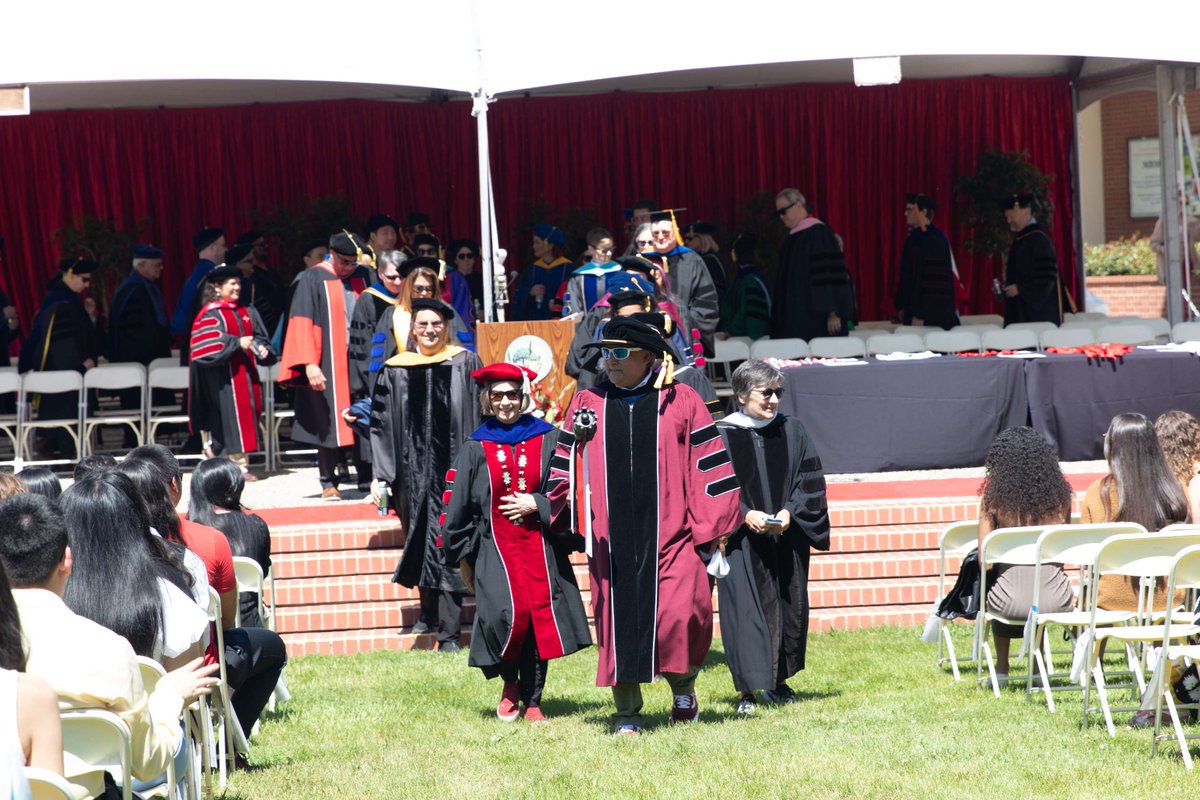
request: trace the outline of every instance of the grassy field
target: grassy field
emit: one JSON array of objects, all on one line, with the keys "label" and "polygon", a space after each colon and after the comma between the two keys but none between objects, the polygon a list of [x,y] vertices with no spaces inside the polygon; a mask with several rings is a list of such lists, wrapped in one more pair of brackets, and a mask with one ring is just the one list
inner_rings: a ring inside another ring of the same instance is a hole
[{"label": "grassy field", "polygon": [[[396,653],[296,659],[287,670],[294,699],[266,719],[253,743],[253,771],[235,773],[227,797],[249,800],[289,797],[320,798],[693,798],[872,797],[933,798],[1124,797],[1153,789],[1155,796],[1185,796],[1197,787],[1172,746],[1151,761],[1149,732],[1125,729],[1122,715],[1115,740],[1109,738],[1099,717],[1085,733],[1079,730],[1080,695],[1061,693],[1057,715],[1048,713],[1043,703],[1027,704],[1020,689],[1010,689],[999,699],[975,689],[973,668],[959,685],[933,666],[933,646],[920,642],[912,629],[884,629],[810,636],[808,669],[790,682],[802,700],[796,705],[766,708],[747,719],[733,717],[735,697],[718,641],[698,682],[702,722],[683,728],[668,727],[669,689],[661,681],[645,689],[649,730],[637,739],[611,736],[611,694],[594,686],[595,651],[552,662],[543,707],[550,718],[545,724],[502,723],[493,716],[501,685],[466,666],[466,654]],[[963,653],[970,647],[963,629]]]}]

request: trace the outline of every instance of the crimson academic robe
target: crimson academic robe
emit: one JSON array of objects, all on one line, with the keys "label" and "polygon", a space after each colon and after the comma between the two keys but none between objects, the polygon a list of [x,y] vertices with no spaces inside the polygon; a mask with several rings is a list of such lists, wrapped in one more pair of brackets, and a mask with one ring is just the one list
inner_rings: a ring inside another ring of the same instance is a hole
[{"label": "crimson academic robe", "polygon": [[[189,413],[192,432],[208,431],[212,434],[217,455],[255,452],[260,449],[258,421],[264,409],[262,391],[257,366],[273,364],[276,360],[263,322],[255,309],[218,301],[203,306],[193,323],[190,339],[189,389]],[[253,336],[252,350],[242,350],[239,340],[245,336]],[[253,353],[259,348],[265,348],[268,356],[260,358]]]},{"label": "crimson academic robe", "polygon": [[742,490],[742,518],[751,508],[773,514],[786,508],[792,519],[788,528],[780,535],[754,533],[742,524],[725,547],[731,572],[717,583],[720,600],[722,638],[735,689],[745,692],[773,688],[804,667],[809,613],[807,589],[810,549],[829,550],[830,527],[823,470],[818,454],[801,421],[779,414],[762,428],[751,428],[725,423],[719,425]]},{"label": "crimson academic robe", "polygon": [[[330,448],[350,446],[353,442],[352,430],[340,413],[351,405],[349,378],[349,323],[354,301],[368,286],[367,270],[360,265],[346,280],[339,278],[327,259],[300,274],[289,312],[289,320],[280,361],[279,383],[294,386],[295,415],[292,436],[295,442]],[[324,391],[316,391],[307,384],[306,369],[307,364],[318,364],[327,380]]]},{"label": "crimson academic robe", "polygon": [[449,345],[442,353],[426,357],[417,352],[402,352],[391,358],[378,373],[374,391],[370,424],[372,459],[375,478],[390,485],[396,509],[406,535],[404,548],[392,580],[410,588],[417,586],[465,593],[456,561],[448,565],[438,541],[444,502],[445,476],[470,433],[479,426],[480,412],[476,386],[469,375],[483,366],[477,354]]},{"label": "crimson academic robe", "polygon": [[[510,426],[488,418],[463,446],[447,479],[448,504],[442,529],[446,563],[455,565],[466,559],[474,567],[476,612],[471,640],[469,665],[481,668],[489,679],[498,674],[500,662],[519,660],[526,639],[533,635],[539,659],[548,660],[571,654],[591,644],[587,617],[568,555],[583,544],[569,529],[565,515],[560,514],[565,495],[552,502],[547,495],[554,482],[550,467],[556,448],[556,428],[526,414]],[[535,499],[538,511],[515,524],[498,511],[499,498],[519,489],[519,477],[526,477],[526,489]],[[507,488],[503,478],[506,470],[513,488]],[[525,456],[525,468],[520,467],[521,456]]]},{"label": "crimson academic robe", "polygon": [[[656,391],[651,384],[627,392],[606,381],[591,389],[576,394],[564,418],[568,429],[576,411],[585,406],[597,412],[598,429],[582,454],[588,466],[592,507],[593,552],[589,564],[599,655],[597,686],[649,682],[659,673],[684,673],[702,664],[713,639],[713,614],[711,592],[704,563],[697,549],[736,529],[740,519],[739,490],[730,459],[705,404],[690,387],[674,383]],[[566,479],[574,436],[567,430],[561,431],[552,477]],[[551,490],[550,496],[569,491],[564,481]]]}]

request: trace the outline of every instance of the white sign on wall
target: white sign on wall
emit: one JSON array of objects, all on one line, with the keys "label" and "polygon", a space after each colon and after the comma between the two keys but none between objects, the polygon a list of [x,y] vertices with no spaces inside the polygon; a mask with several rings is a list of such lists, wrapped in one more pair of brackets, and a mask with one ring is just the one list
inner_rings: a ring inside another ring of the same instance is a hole
[{"label": "white sign on wall", "polygon": [[[1157,137],[1128,139],[1128,167],[1130,202],[1130,218],[1156,218],[1161,214],[1162,194],[1162,183],[1159,141]],[[1190,186],[1190,162],[1185,149],[1184,162],[1185,179]],[[1200,150],[1200,134],[1193,137],[1193,146]]]}]

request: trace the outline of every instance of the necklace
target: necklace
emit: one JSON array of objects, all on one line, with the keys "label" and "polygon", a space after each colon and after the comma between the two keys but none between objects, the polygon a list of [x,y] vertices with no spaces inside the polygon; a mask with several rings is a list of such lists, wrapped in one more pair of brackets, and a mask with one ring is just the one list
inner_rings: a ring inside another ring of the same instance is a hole
[{"label": "necklace", "polygon": [[[527,481],[526,468],[528,461],[525,451],[525,441],[518,443],[516,450],[517,462],[517,490],[521,493],[527,493]],[[502,445],[498,445],[496,457],[501,469],[501,477],[505,485],[506,491],[511,491],[513,479],[509,470],[508,457]]]}]

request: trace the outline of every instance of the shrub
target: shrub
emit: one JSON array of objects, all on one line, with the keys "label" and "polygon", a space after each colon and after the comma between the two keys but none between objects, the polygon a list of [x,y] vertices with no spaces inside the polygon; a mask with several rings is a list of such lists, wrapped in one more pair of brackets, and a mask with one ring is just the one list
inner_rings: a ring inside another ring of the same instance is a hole
[{"label": "shrub", "polygon": [[1149,239],[1136,235],[1099,245],[1087,246],[1084,255],[1086,276],[1141,275],[1154,275],[1156,271],[1156,257],[1149,244]]}]

